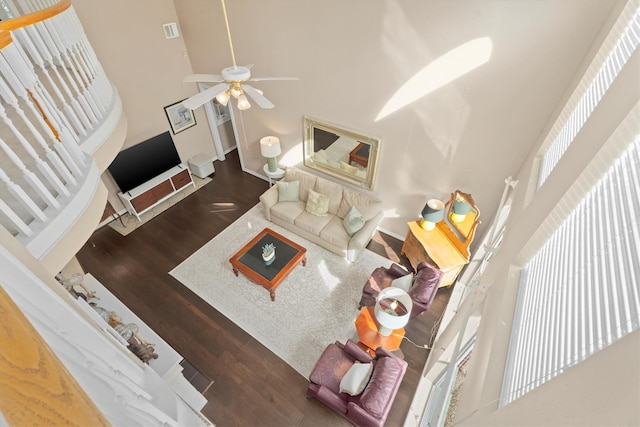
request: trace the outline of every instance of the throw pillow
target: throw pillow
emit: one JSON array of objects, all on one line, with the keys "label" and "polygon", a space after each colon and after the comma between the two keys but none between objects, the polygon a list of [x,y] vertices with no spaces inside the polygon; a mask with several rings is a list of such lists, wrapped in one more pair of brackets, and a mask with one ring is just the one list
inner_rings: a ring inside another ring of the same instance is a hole
[{"label": "throw pillow", "polygon": [[373,371],[373,363],[361,363],[356,361],[342,378],[340,384],[340,392],[350,394],[348,395],[355,396],[363,392],[370,378]]},{"label": "throw pillow", "polygon": [[329,197],[325,195],[310,189],[308,192],[308,197],[306,207],[306,211],[313,215],[320,216],[326,216],[328,211],[329,205]]},{"label": "throw pillow", "polygon": [[382,209],[382,203],[361,192],[347,188],[344,188],[342,195],[342,199],[341,204],[336,214],[340,218],[344,218],[351,208],[352,207],[356,207],[366,221],[370,220],[380,213]]},{"label": "throw pillow", "polygon": [[343,225],[348,234],[352,236],[357,232],[363,227],[365,222],[364,219],[358,210],[354,207],[352,207],[344,218],[343,221]]},{"label": "throw pillow", "polygon": [[413,280],[413,273],[410,273],[392,280],[391,285],[393,287],[395,287],[403,290],[406,292],[408,292]]},{"label": "throw pillow", "polygon": [[299,187],[300,181],[277,181],[276,183],[278,190],[278,202],[299,201]]}]

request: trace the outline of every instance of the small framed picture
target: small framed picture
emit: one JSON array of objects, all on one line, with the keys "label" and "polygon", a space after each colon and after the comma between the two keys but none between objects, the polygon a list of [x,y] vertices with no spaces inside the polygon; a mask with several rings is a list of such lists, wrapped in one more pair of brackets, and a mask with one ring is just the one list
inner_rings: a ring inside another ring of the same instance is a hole
[{"label": "small framed picture", "polygon": [[163,108],[166,114],[172,130],[173,134],[176,134],[189,128],[197,124],[195,118],[193,111],[183,106],[182,100]]}]

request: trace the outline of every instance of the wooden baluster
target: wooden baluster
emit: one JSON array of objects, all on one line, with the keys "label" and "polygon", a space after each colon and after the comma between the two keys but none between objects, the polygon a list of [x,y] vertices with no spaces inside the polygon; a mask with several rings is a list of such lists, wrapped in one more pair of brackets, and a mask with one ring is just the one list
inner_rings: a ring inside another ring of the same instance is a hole
[{"label": "wooden baluster", "polygon": [[94,84],[92,87],[92,92],[95,91],[94,98],[103,111],[107,112],[107,106],[112,104],[115,93],[111,84],[107,78],[106,74],[103,69],[88,40],[79,19],[72,6],[67,11],[68,21],[67,23],[69,28],[73,28],[73,30],[78,36],[81,41],[80,48],[84,57],[94,76]]},{"label": "wooden baluster", "polygon": [[70,64],[70,68],[77,81],[72,81],[72,85],[76,93],[77,98],[83,108],[84,113],[87,115],[91,123],[96,123],[97,119],[95,113],[91,108],[87,99],[88,94],[85,88],[89,84],[86,74],[73,49],[73,41],[61,25],[63,18],[60,14],[44,22],[45,26],[49,31],[59,50]]},{"label": "wooden baluster", "polygon": [[[43,161],[29,142],[17,128],[13,125],[13,121],[6,115],[6,110],[0,104],[0,116],[11,130],[27,153],[29,154],[34,161],[38,169],[52,186],[54,187],[59,194],[65,195],[69,195],[69,193],[60,180],[47,163]],[[52,206],[59,208],[57,201]]]},{"label": "wooden baluster", "polygon": [[[47,158],[66,183],[73,185],[78,183],[58,154],[50,148],[43,137],[28,118],[18,104],[18,100],[14,94],[2,79],[0,79],[0,95],[6,103],[12,106],[21,118],[36,140],[44,150]],[[54,143],[64,149],[62,145],[58,143],[51,131],[51,129],[44,120],[39,112],[29,98],[26,90],[16,83],[16,88],[21,90],[23,98],[43,129],[50,135]],[[0,70],[2,70],[4,76],[13,81],[17,82],[17,78],[11,76],[9,67],[5,60],[0,55]],[[67,196],[71,193],[65,188],[58,191]]]},{"label": "wooden baluster", "polygon": [[[8,157],[18,168],[22,173],[25,180],[44,202],[48,205],[56,209],[60,209],[60,204],[37,176],[33,172],[29,170],[20,158],[5,142],[1,137],[0,140],[0,147]],[[17,132],[10,119],[6,115],[3,107],[0,111],[0,116],[7,125],[15,132]],[[32,152],[36,158],[38,157],[30,146]]]},{"label": "wooden baluster", "polygon": [[80,166],[85,166],[86,162],[85,160],[86,156],[80,149],[78,145],[79,140],[77,134],[70,131],[72,127],[66,115],[62,114],[58,109],[52,99],[50,94],[43,88],[32,68],[24,59],[15,43],[13,43],[2,50],[2,54],[13,69],[20,82],[28,92],[33,99],[54,132],[57,138],[63,143],[69,154],[76,164]]},{"label": "wooden baluster", "polygon": [[[68,79],[68,83],[72,88],[76,96],[72,96],[70,92],[68,93],[72,100],[72,106],[82,121],[86,128],[91,129],[93,126],[88,116],[88,111],[83,110],[83,106],[88,107],[87,103],[79,89],[78,84],[81,80],[77,70],[77,66],[73,62],[66,47],[62,41],[52,22],[55,17],[34,25],[42,36],[54,58],[61,63],[67,65],[62,67],[62,69]],[[69,91],[68,86],[64,88]]]},{"label": "wooden baluster", "polygon": [[85,160],[87,156],[81,151],[77,144],[78,140],[77,136],[70,132],[67,117],[59,112],[47,91],[39,84],[39,80],[28,64],[24,61],[22,56],[15,44],[12,44],[5,47],[1,52],[14,71],[16,76],[23,87],[27,89],[29,96],[33,99],[43,115],[48,121],[57,137],[64,145],[69,155],[73,160],[76,166],[75,168],[71,165],[68,166],[79,176],[82,174],[78,165],[83,166],[87,163]]},{"label": "wooden baluster", "polygon": [[[84,127],[80,122],[74,110],[68,104],[65,98],[60,90],[59,86],[66,88],[66,84],[64,80],[59,74],[52,57],[44,44],[38,39],[34,42],[29,35],[25,28],[21,28],[13,31],[13,35],[23,49],[29,53],[29,57],[34,61],[48,82],[50,87],[57,97],[60,102],[65,113],[71,116],[72,121],[79,132],[86,134]],[[49,72],[47,65],[48,63],[58,80],[59,84],[54,81]],[[66,91],[71,98],[70,90],[66,89]]]},{"label": "wooden baluster", "polygon": [[[66,82],[64,88],[71,99],[71,105],[82,121],[83,125],[88,129],[94,128],[87,114],[90,111],[85,111],[82,104],[88,108],[86,101],[79,89],[77,83],[80,79],[75,66],[70,59],[60,38],[51,24],[52,18],[44,22],[40,22],[30,27],[36,29],[38,34],[46,45],[50,55],[54,57],[51,66],[56,69],[61,68],[66,78]],[[83,128],[82,135],[87,135]],[[56,64],[63,64],[57,68]],[[72,86],[70,91],[68,85]],[[72,94],[72,90],[75,95]]]},{"label": "wooden baluster", "polygon": [[20,16],[19,12],[15,3],[13,0],[9,0],[9,1],[6,0],[3,2],[6,7],[4,8],[0,8],[0,15],[2,19],[3,20],[7,20],[17,16]]},{"label": "wooden baluster", "polygon": [[35,8],[30,0],[17,0],[17,5],[20,12],[17,16],[22,16],[31,13],[35,12],[37,9],[35,9]]},{"label": "wooden baluster", "polygon": [[13,210],[8,206],[4,200],[0,199],[0,212],[2,212],[13,225],[19,233],[27,237],[32,235],[33,231]]},{"label": "wooden baluster", "polygon": [[[74,176],[81,176],[82,174],[78,165],[68,150],[67,146],[70,144],[65,144],[58,132],[53,114],[49,115],[38,102],[36,105],[33,101],[38,101],[34,96],[32,99],[31,92],[26,89],[33,87],[25,77],[15,73],[13,69],[6,58],[5,51],[12,46],[7,46],[2,51],[0,55],[0,72],[14,92],[25,101],[43,128],[47,135],[51,137],[54,143],[53,145],[55,150],[63,160],[68,168]],[[78,182],[72,177],[71,179],[74,185]],[[58,143],[62,140],[63,144]],[[26,87],[23,83],[27,83]]]},{"label": "wooden baluster", "polygon": [[74,26],[70,25],[69,19],[73,18],[72,11],[69,9],[57,16],[52,21],[59,33],[64,36],[60,38],[65,44],[70,53],[70,56],[73,60],[82,79],[84,84],[82,94],[87,104],[87,114],[93,115],[92,120],[97,121],[97,118],[103,116],[104,111],[99,108],[93,93],[89,89],[94,82],[95,75],[91,71],[83,54],[80,48],[82,40],[74,31]]},{"label": "wooden baluster", "polygon": [[0,181],[3,181],[7,187],[9,191],[33,217],[42,222],[46,222],[48,218],[45,214],[36,204],[24,191],[21,187],[12,181],[2,168],[0,168]]}]

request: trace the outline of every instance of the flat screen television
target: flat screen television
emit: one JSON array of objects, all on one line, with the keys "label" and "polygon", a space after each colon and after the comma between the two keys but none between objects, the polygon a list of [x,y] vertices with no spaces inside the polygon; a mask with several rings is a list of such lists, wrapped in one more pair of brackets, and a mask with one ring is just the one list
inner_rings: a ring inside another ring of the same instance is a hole
[{"label": "flat screen television", "polygon": [[128,191],[144,183],[181,163],[178,153],[169,131],[168,131],[125,149],[120,152],[108,168],[108,170],[123,193]]}]

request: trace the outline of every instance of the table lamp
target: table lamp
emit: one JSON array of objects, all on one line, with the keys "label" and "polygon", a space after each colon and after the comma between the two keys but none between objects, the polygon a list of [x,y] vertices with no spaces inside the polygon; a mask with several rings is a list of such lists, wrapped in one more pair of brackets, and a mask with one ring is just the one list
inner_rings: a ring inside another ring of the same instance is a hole
[{"label": "table lamp", "polygon": [[464,200],[457,200],[457,199],[453,201],[451,220],[454,222],[463,222],[467,214],[471,212],[472,207],[469,203]]},{"label": "table lamp", "polygon": [[412,301],[410,296],[402,289],[393,287],[389,287],[382,290],[378,295],[374,309],[374,315],[379,327],[379,333],[384,336],[389,336],[394,330],[403,328],[408,323],[412,307]]},{"label": "table lamp", "polygon": [[420,226],[425,230],[433,230],[437,222],[444,220],[445,211],[444,213],[445,204],[441,200],[435,199],[428,200],[421,213],[422,219],[420,222]]},{"label": "table lamp", "polygon": [[260,142],[261,152],[262,156],[267,158],[268,168],[269,172],[276,172],[278,168],[277,167],[276,157],[281,153],[281,149],[280,145],[279,138],[272,136],[268,136],[261,138]]}]

